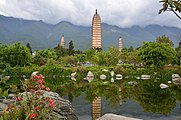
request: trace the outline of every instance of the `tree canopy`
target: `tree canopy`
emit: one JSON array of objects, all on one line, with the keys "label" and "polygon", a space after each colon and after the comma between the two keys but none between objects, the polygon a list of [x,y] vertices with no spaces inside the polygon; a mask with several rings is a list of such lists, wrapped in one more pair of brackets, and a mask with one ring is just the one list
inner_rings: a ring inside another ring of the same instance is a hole
[{"label": "tree canopy", "polygon": [[174,63],[172,62],[178,59],[177,56],[177,52],[167,44],[163,43],[159,44],[161,43],[153,42],[146,42],[139,48],[139,52],[138,54],[140,58],[143,63],[144,64],[149,66],[160,67],[166,65],[164,64],[169,64]]},{"label": "tree canopy", "polygon": [[73,51],[74,47],[72,39],[69,43],[68,54],[70,55],[74,55],[74,49]]},{"label": "tree canopy", "polygon": [[0,61],[8,63],[12,66],[17,66],[15,65],[24,66],[30,63],[32,58],[31,54],[28,48],[27,47],[22,45],[21,43],[17,42],[17,43],[10,45],[8,45],[0,44]]},{"label": "tree canopy", "polygon": [[181,15],[178,13],[181,13],[181,0],[162,0],[159,2],[163,4],[162,5],[163,7],[159,10],[159,14],[161,14],[163,12],[167,11],[171,11],[180,19],[181,19]]},{"label": "tree canopy", "polygon": [[170,39],[170,38],[165,35],[161,36],[160,35],[157,39],[156,37],[156,42],[160,43],[164,43],[169,44],[172,48],[174,44],[173,43]]}]

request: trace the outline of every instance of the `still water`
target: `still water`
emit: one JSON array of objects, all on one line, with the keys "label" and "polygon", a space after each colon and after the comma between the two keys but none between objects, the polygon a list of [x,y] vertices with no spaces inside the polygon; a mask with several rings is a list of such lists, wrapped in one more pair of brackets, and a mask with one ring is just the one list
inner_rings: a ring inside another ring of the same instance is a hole
[{"label": "still water", "polygon": [[[107,113],[113,113],[119,115],[121,115],[129,117],[137,118],[145,120],[181,120],[181,107],[179,102],[178,101],[174,109],[173,108],[171,112],[169,115],[165,115],[151,112],[144,112],[144,109],[136,102],[132,100],[129,100],[122,104],[121,105],[117,104],[116,107],[111,107],[104,97],[102,100],[102,115],[106,114]],[[79,118],[79,120],[92,120],[91,109],[91,104],[84,99],[85,95],[82,95],[74,99],[73,104],[78,114]]]},{"label": "still water", "polygon": [[[101,115],[108,113],[113,113],[119,115],[141,119],[146,120],[181,120],[181,86],[173,84],[171,80],[172,73],[167,74],[164,72],[160,73],[157,73],[157,75],[152,74],[151,79],[147,80],[135,79],[136,76],[122,79],[113,81],[110,77],[104,80],[98,79],[94,79],[93,81],[89,82],[81,78],[76,80],[72,79],[61,81],[63,80],[51,80],[51,82],[56,81],[53,86],[56,92],[63,96],[67,96],[67,99],[71,101],[76,110],[80,120],[92,120],[92,103],[97,97],[101,97],[101,101],[99,106],[101,106],[101,112],[100,110]],[[160,85],[165,84],[169,87],[165,88],[161,88]],[[60,82],[60,85],[57,83]]]}]

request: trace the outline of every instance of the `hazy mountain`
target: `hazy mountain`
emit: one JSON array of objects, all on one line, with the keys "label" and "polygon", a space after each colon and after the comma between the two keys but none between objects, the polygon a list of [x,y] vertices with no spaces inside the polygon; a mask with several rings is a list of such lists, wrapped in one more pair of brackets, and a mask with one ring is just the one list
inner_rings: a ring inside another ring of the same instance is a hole
[{"label": "hazy mountain", "polygon": [[[21,43],[26,44],[29,42],[34,50],[39,49],[50,48],[54,48],[59,42],[62,35],[64,35],[65,39],[65,47],[68,47],[68,44],[72,39],[74,44],[75,49],[85,50],[86,49],[91,48],[91,27],[79,26],[78,26],[66,21],[63,21],[59,23],[54,25],[45,23],[42,21],[27,20],[16,18],[11,17],[7,17],[0,15],[0,42],[9,44],[18,41],[23,42]],[[145,41],[155,41],[155,39],[159,36],[165,35],[169,36],[172,41],[174,42],[175,46],[177,46],[179,41],[181,38],[181,28],[161,26],[157,25],[149,25],[145,27],[135,26],[133,26],[129,28],[121,28],[117,26],[109,25],[105,23],[102,23],[102,43],[103,49],[107,49],[111,46],[118,46],[118,40],[121,35],[123,39],[123,47],[127,47],[132,46],[137,47],[141,45]]]}]

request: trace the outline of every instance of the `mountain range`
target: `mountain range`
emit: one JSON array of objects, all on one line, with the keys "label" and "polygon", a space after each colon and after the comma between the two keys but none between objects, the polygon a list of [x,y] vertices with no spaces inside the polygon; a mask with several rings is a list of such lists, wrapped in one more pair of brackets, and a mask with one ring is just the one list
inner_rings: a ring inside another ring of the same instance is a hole
[{"label": "mountain range", "polygon": [[[91,48],[91,27],[75,25],[67,21],[62,21],[57,24],[49,24],[42,21],[29,20],[19,19],[21,18],[8,17],[1,15],[0,16],[0,42],[6,44],[10,44],[15,42],[18,41],[25,45],[29,42],[33,50],[49,48],[53,48],[57,46],[60,41],[62,35],[64,35],[65,39],[65,48],[68,48],[69,43],[72,39],[74,46],[75,49],[84,50]],[[164,26],[156,25],[150,25],[143,27],[137,26],[133,26],[129,28],[122,28],[115,25],[111,25],[104,23],[102,23],[102,47],[103,49],[107,49],[112,46],[114,46],[118,47],[118,40],[120,36],[123,38],[123,47],[128,47],[130,46],[137,47],[141,46],[144,41],[155,41],[155,39],[159,36],[165,35],[169,37],[173,42],[175,46],[178,46],[178,44],[181,39],[181,28]]]}]

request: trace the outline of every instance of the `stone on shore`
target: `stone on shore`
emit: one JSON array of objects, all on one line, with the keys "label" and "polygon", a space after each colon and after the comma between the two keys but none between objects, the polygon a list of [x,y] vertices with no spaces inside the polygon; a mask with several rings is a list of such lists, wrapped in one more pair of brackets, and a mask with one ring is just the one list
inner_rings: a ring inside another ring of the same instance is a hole
[{"label": "stone on shore", "polygon": [[141,120],[143,119],[133,118],[120,115],[112,114],[113,113],[108,113],[97,119],[98,120]]}]

